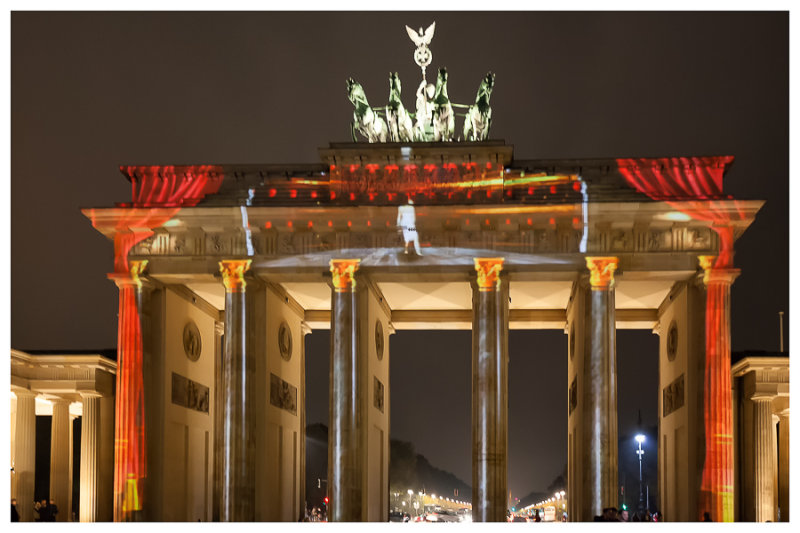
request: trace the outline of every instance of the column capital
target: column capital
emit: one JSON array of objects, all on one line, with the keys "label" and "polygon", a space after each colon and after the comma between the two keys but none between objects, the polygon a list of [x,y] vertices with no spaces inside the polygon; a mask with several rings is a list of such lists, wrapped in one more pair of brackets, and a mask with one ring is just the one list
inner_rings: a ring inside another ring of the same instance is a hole
[{"label": "column capital", "polygon": [[103,396],[104,395],[99,392],[94,390],[86,390],[82,391],[77,391],[80,396],[82,400],[87,399],[98,398],[102,398]]},{"label": "column capital", "polygon": [[614,273],[618,266],[618,258],[613,256],[587,256],[585,258],[587,267],[590,272],[590,284],[592,290],[608,290],[614,286]]},{"label": "column capital", "polygon": [[355,271],[359,268],[360,259],[330,259],[330,270],[332,274],[332,279],[335,292],[352,292],[356,287]]},{"label": "column capital", "polygon": [[129,269],[127,272],[121,271],[117,271],[107,274],[108,279],[112,280],[120,288],[127,286],[134,286],[140,289],[144,280],[142,278],[149,262],[148,260],[134,260],[129,262]]},{"label": "column capital", "polygon": [[224,285],[227,293],[237,293],[245,291],[247,282],[245,280],[244,275],[249,269],[252,263],[252,259],[238,260],[222,260],[219,263]]},{"label": "column capital", "polygon": [[754,402],[758,403],[763,402],[767,403],[771,403],[775,396],[769,393],[763,392],[754,392],[749,399]]},{"label": "column capital", "polygon": [[703,283],[707,286],[711,283],[717,283],[732,284],[742,271],[740,269],[732,268],[715,268],[714,266],[717,256],[711,255],[698,255],[699,264],[704,273],[703,278]]},{"label": "column capital", "polygon": [[479,291],[484,292],[493,291],[499,288],[501,282],[500,275],[504,262],[504,258],[499,257],[497,258],[474,258],[474,267],[477,273],[477,283]]},{"label": "column capital", "polygon": [[11,392],[13,392],[17,398],[23,397],[28,398],[35,398],[37,395],[37,393],[28,389],[18,388],[12,386]]}]

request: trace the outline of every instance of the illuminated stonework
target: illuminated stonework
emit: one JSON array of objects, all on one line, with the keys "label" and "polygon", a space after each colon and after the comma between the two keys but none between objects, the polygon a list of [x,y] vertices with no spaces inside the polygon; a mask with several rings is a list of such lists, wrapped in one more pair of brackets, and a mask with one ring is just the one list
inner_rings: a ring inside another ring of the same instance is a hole
[{"label": "illuminated stonework", "polygon": [[228,260],[220,261],[220,271],[223,277],[223,283],[227,292],[232,293],[243,292],[246,287],[246,282],[243,275],[249,270],[252,260],[248,259],[246,260]]},{"label": "illuminated stonework", "polygon": [[711,255],[699,255],[698,258],[699,263],[704,273],[703,278],[703,284],[708,285],[709,280],[709,276],[717,256]]},{"label": "illuminated stonework", "polygon": [[333,279],[333,284],[335,292],[352,292],[356,287],[355,272],[358,268],[361,259],[332,259],[330,262],[330,269]]},{"label": "illuminated stonework", "polygon": [[500,284],[500,273],[503,267],[504,258],[475,258],[474,261],[475,270],[477,271],[477,282],[479,290],[483,292],[496,290]]},{"label": "illuminated stonework", "polygon": [[614,287],[614,273],[618,265],[618,257],[585,257],[587,267],[590,271],[590,282],[592,290],[606,290]]}]

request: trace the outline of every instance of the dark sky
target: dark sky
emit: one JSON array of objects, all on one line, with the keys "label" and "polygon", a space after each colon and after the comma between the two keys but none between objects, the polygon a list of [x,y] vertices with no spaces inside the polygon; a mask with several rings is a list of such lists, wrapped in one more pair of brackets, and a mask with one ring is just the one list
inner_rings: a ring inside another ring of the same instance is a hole
[{"label": "dark sky", "polygon": [[[784,13],[159,13],[16,13],[11,15],[11,347],[22,349],[91,349],[115,346],[117,289],[105,276],[112,268],[112,247],[79,212],[80,207],[108,206],[129,199],[130,186],[116,169],[121,164],[242,163],[297,163],[318,161],[317,148],[331,141],[348,141],[352,107],[345,96],[345,81],[350,75],[362,83],[371,102],[382,106],[387,94],[387,72],[396,70],[404,81],[406,106],[413,107],[411,94],[420,76],[404,26],[420,27],[436,20],[432,67],[448,67],[450,98],[457,102],[472,102],[480,79],[489,69],[496,73],[492,136],[514,145],[518,159],[549,158],[734,155],[737,159],[724,181],[725,192],[738,198],[767,200],[753,225],[736,244],[736,264],[743,272],[732,288],[732,349],[778,350],[778,310],[788,311],[788,14]],[[469,482],[469,333],[400,332],[392,338],[392,436],[414,441],[420,451]],[[566,457],[566,341],[562,332],[511,332],[510,434],[511,490],[518,494],[546,486],[560,470]],[[656,337],[645,331],[619,333],[620,389],[620,433],[633,423],[639,398],[646,424],[655,423]],[[328,350],[326,331],[310,337],[308,345],[324,359]],[[419,376],[423,363],[436,366]]]}]

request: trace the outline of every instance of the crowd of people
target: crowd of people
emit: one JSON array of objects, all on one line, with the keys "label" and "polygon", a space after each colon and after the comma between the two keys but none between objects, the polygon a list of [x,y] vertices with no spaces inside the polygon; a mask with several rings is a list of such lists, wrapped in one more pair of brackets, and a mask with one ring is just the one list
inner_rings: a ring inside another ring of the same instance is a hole
[{"label": "crowd of people", "polygon": [[[41,501],[35,501],[33,507],[38,516],[34,521],[41,522],[55,522],[58,512],[58,508],[53,499],[48,500],[43,498]],[[13,497],[11,500],[11,522],[20,522],[20,516],[17,507],[17,500]]]},{"label": "crowd of people", "polygon": [[619,510],[615,507],[608,507],[603,509],[602,515],[593,517],[595,522],[664,522],[663,514],[655,510],[652,514],[649,509],[645,510],[639,510],[631,514],[627,508],[623,508]]}]

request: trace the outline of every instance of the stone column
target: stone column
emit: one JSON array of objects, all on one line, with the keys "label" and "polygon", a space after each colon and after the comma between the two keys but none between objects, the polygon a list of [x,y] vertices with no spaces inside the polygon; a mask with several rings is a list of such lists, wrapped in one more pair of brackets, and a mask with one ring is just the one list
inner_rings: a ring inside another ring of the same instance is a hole
[{"label": "stone column", "polygon": [[222,447],[221,470],[220,520],[225,522],[236,521],[255,521],[255,412],[259,407],[254,404],[255,361],[249,340],[245,273],[249,270],[251,264],[249,260],[226,260],[219,262],[225,288],[225,312],[224,351],[222,365]]},{"label": "stone column", "polygon": [[774,504],[774,494],[775,488],[774,484],[773,453],[772,398],[767,396],[754,396],[752,399],[754,416],[753,429],[755,485],[754,489],[756,521],[760,522],[773,521],[775,513]]},{"label": "stone column", "polygon": [[17,506],[21,521],[34,522],[33,504],[35,477],[35,449],[36,435],[35,394],[26,390],[14,389],[17,399],[17,407],[15,425],[15,468]]},{"label": "stone column", "polygon": [[586,263],[590,273],[590,291],[586,308],[585,337],[583,377],[584,383],[583,395],[584,405],[583,433],[585,441],[584,449],[584,460],[583,507],[581,520],[592,520],[592,516],[601,515],[603,508],[617,505],[618,467],[617,383],[614,273],[618,264],[618,257],[586,257]]},{"label": "stone column", "polygon": [[508,369],[508,283],[501,276],[504,258],[474,258],[474,265],[477,272],[477,280],[472,284],[473,302],[472,350],[472,454],[473,522],[504,522],[506,518],[507,498]]},{"label": "stone column", "polygon": [[741,271],[731,268],[721,268],[714,265],[715,256],[699,256],[700,265],[704,272],[703,281],[706,287],[706,315],[705,319],[706,353],[704,380],[704,414],[705,456],[701,486],[701,499],[698,520],[702,520],[704,512],[709,512],[712,520],[716,522],[732,522],[734,518],[734,467],[733,444],[732,384],[730,356],[730,286]]},{"label": "stone column", "polygon": [[778,503],[780,511],[780,522],[789,522],[789,449],[790,451],[789,430],[790,426],[789,419],[789,407],[779,413],[780,418],[779,425],[779,440],[778,444],[779,448],[778,463]]},{"label": "stone column", "polygon": [[146,268],[148,260],[129,261],[129,271],[115,272],[108,275],[119,287],[118,337],[117,358],[114,463],[114,521],[142,521],[142,504],[145,500],[146,452],[143,365],[143,339],[140,312],[142,305],[142,282],[140,278]]},{"label": "stone column", "polygon": [[221,480],[222,444],[223,411],[222,365],[224,350],[223,342],[224,338],[225,322],[215,322],[214,365],[214,404],[213,466],[212,521],[220,522]]},{"label": "stone column", "polygon": [[328,520],[338,522],[352,522],[364,520],[362,506],[364,491],[364,450],[365,446],[359,413],[363,397],[367,393],[360,378],[357,335],[358,310],[355,273],[359,265],[360,259],[330,260],[333,287],[331,311],[330,418],[328,457],[328,491],[329,497]]},{"label": "stone column", "polygon": [[81,393],[82,403],[80,472],[79,511],[79,522],[96,522],[98,518],[98,485],[99,445],[100,395],[91,392]]},{"label": "stone column", "polygon": [[55,520],[60,522],[69,521],[71,510],[68,506],[71,492],[70,476],[71,448],[70,438],[71,434],[70,427],[69,401],[65,399],[52,400],[51,438],[50,463],[50,479],[49,498],[54,500],[59,510]]}]

